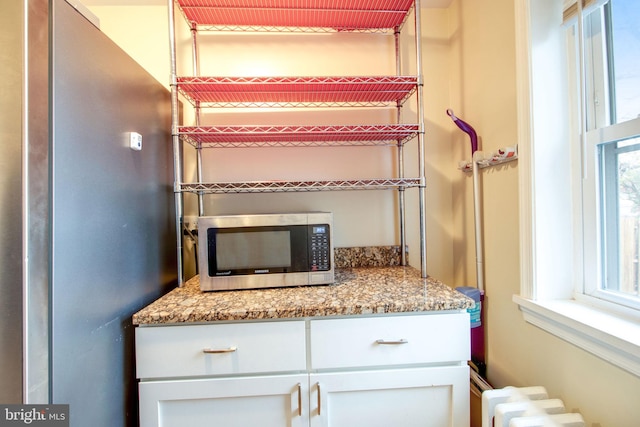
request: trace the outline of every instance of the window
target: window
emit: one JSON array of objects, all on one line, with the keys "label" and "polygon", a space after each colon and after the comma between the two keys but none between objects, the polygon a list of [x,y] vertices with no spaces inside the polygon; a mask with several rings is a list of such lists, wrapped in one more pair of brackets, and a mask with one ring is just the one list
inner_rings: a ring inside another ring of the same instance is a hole
[{"label": "window", "polygon": [[[635,27],[640,20],[640,3],[636,0],[516,0],[516,66],[518,86],[518,106],[521,264],[520,293],[513,298],[520,308],[526,321],[640,377],[640,300],[637,289],[638,238],[637,234],[640,136],[640,33]],[[585,19],[578,26],[579,15]]]},{"label": "window", "polygon": [[[578,148],[584,150],[579,178],[582,182],[584,226],[584,286],[576,290],[580,297],[591,298],[631,308],[640,309],[640,301],[638,261],[640,256],[640,121],[640,63],[637,56],[640,51],[640,31],[636,24],[640,16],[640,3],[635,0],[609,0],[594,8],[585,10],[582,27],[577,22],[568,29],[569,45],[576,47],[576,70],[580,70],[580,59],[584,65],[582,79],[576,78],[576,82],[584,81],[582,92],[578,84],[576,98],[582,102],[571,102],[575,115],[585,117],[581,120],[584,136],[580,137]],[[577,38],[582,33],[582,41]]]},{"label": "window", "polygon": [[602,298],[616,301],[631,306],[638,306],[639,287],[638,266],[640,242],[640,139],[636,137],[607,143],[601,141],[598,151],[599,166],[601,179],[600,186],[600,199],[602,223],[602,262],[603,268],[600,286],[592,294],[597,295],[602,294]]}]

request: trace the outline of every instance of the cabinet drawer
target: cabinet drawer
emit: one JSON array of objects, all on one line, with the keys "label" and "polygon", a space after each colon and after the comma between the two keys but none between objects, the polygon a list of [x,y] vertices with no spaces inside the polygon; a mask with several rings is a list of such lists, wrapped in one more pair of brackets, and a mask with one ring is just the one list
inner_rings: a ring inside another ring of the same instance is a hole
[{"label": "cabinet drawer", "polygon": [[263,323],[145,327],[136,328],[136,365],[138,378],[161,378],[268,372],[301,371],[306,370],[305,324],[303,320],[290,322],[267,322]]},{"label": "cabinet drawer", "polygon": [[336,368],[435,363],[467,361],[470,356],[470,343],[469,318],[466,312],[456,313],[434,314],[391,317],[321,320],[313,320],[310,325],[311,369],[329,369]]}]

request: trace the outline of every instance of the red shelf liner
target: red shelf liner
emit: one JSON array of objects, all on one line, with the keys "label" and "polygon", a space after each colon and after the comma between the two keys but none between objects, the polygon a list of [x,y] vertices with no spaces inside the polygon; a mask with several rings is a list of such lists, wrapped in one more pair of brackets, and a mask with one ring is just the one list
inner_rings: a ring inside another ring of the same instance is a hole
[{"label": "red shelf liner", "polygon": [[181,127],[177,130],[181,137],[193,145],[200,144],[223,147],[258,146],[262,145],[285,146],[362,145],[395,145],[399,142],[403,143],[416,136],[419,131],[419,124],[387,124],[385,125],[344,125],[322,126],[295,125],[281,126],[247,126],[243,125],[231,126],[219,126]]},{"label": "red shelf liner", "polygon": [[370,76],[368,77],[179,77],[177,81],[180,92],[192,101],[215,104],[270,103],[278,104],[283,103],[317,104],[340,103],[381,103],[402,102],[415,91],[418,79],[414,76]]},{"label": "red shelf liner", "polygon": [[394,28],[402,24],[408,12],[413,6],[414,0],[222,0],[176,0],[188,21],[207,26],[285,27],[331,28],[347,30],[364,29],[385,29]]}]

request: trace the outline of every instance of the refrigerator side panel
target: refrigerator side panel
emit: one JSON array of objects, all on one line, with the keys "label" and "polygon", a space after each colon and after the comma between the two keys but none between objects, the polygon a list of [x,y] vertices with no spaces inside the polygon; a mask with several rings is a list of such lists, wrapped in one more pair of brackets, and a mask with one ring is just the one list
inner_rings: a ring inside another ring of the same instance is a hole
[{"label": "refrigerator side panel", "polygon": [[[176,284],[175,233],[169,92],[102,33],[65,2],[53,2],[52,148],[53,158],[52,359],[52,402],[70,404],[71,425],[84,425],[114,427],[137,424],[137,388],[134,371],[132,315]],[[136,132],[142,135],[142,151],[129,148],[128,132]]]},{"label": "refrigerator side panel", "polygon": [[0,157],[0,243],[0,341],[0,376],[2,383],[0,390],[0,403],[20,403],[22,399],[22,267],[22,254],[23,248],[22,235],[22,137],[21,118],[22,102],[22,41],[21,26],[23,21],[21,3],[13,1],[6,4],[0,17],[0,73],[3,77],[0,81],[0,137],[3,153]]}]

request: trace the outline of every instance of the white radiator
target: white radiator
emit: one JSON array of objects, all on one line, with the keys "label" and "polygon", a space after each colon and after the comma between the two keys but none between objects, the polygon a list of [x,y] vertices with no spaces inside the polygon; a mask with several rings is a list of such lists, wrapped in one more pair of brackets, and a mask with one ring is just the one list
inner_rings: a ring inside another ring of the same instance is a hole
[{"label": "white radiator", "polygon": [[587,427],[581,415],[577,413],[567,413],[562,401],[558,399],[549,399],[545,388],[537,386],[520,388],[512,387],[485,391],[482,395],[482,427]]}]

